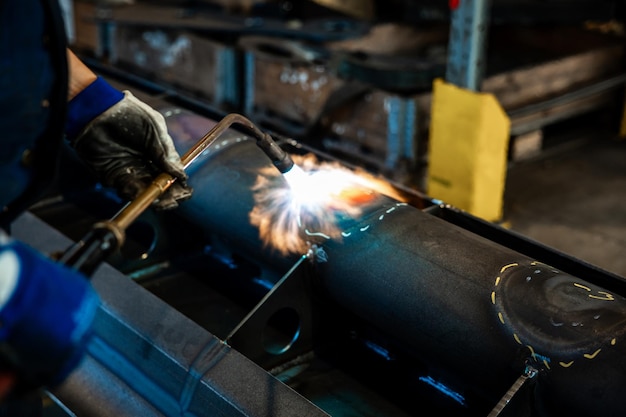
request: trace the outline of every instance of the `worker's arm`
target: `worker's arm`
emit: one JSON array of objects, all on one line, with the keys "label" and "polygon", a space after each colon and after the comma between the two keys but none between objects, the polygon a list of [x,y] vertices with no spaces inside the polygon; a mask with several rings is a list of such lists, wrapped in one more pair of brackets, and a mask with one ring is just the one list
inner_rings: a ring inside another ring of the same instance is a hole
[{"label": "worker's arm", "polygon": [[186,184],[187,177],[179,155],[168,132],[164,117],[151,107],[137,98],[129,91],[121,91],[115,88],[88,68],[88,67],[68,49],[69,79],[68,99],[69,103],[66,136],[83,161],[93,170],[106,186],[114,187],[121,196],[128,199],[133,199],[160,173],[165,172],[178,179],[156,203],[156,208],[167,209],[176,207],[180,201],[191,197],[192,191]]},{"label": "worker's arm", "polygon": [[67,49],[69,73],[68,88],[68,100],[72,100],[79,92],[83,90],[91,84],[97,79],[97,75],[78,58],[72,51]]}]

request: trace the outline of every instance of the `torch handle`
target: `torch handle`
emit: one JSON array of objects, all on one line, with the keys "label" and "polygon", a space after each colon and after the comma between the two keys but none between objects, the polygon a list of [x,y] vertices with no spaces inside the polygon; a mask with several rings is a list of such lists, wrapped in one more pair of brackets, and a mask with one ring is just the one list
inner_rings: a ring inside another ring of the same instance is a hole
[{"label": "torch handle", "polygon": [[[66,250],[59,259],[60,262],[90,277],[98,266],[113,252],[124,244],[125,236],[125,231],[149,206],[175,182],[176,178],[166,173],[160,173],[146,189],[133,200],[127,204],[113,217],[109,220],[95,224],[85,237]],[[276,164],[273,157],[276,152],[268,153],[266,148],[275,151],[278,146],[274,143],[269,135],[263,132],[248,119],[241,115],[234,113],[225,116],[191,148],[180,158],[185,169],[189,167],[205,150],[233,124],[238,124],[242,126],[253,136],[257,139],[257,144],[272,160]],[[281,167],[291,161],[289,158],[280,153]]]}]

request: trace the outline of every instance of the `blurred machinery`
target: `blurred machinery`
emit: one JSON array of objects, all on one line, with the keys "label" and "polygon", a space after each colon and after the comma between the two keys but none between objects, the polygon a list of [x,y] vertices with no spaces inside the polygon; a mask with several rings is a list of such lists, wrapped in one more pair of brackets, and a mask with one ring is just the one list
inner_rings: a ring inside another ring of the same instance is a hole
[{"label": "blurred machinery", "polygon": [[434,80],[440,77],[455,85],[494,95],[510,120],[510,160],[522,159],[544,148],[542,128],[588,113],[603,112],[619,117],[625,80],[623,30],[620,21],[623,12],[620,1],[505,1],[471,0],[456,2],[395,0],[386,2],[304,1],[197,1],[134,2],[131,6],[111,6],[76,0],[77,49],[115,68],[131,72],[146,80],[193,97],[223,112],[240,112],[258,124],[424,192],[429,159],[429,142]]}]

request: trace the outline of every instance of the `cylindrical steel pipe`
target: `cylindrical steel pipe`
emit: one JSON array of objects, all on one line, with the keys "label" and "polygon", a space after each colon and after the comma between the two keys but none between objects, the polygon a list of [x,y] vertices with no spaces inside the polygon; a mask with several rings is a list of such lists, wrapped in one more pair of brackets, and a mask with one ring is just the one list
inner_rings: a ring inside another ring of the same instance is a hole
[{"label": "cylindrical steel pipe", "polygon": [[[400,341],[421,360],[463,382],[464,388],[495,404],[522,372],[525,358],[542,371],[536,382],[536,411],[542,415],[550,416],[567,414],[571,416],[616,415],[622,411],[621,393],[626,387],[626,346],[622,343],[626,329],[626,299],[579,277],[571,276],[406,204],[381,195],[365,208],[362,217],[343,223],[343,240],[328,240],[323,246],[329,260],[318,267],[319,281],[329,296],[379,330]],[[190,183],[195,189],[194,197],[179,208],[181,214],[235,252],[271,270],[283,271],[294,262],[263,246],[257,229],[249,223],[249,215],[254,205],[252,189],[258,172],[270,163],[253,141],[234,131],[206,151],[198,165],[189,167]],[[184,151],[190,144],[176,133],[194,124],[193,116],[179,114],[167,119],[179,150]]]}]

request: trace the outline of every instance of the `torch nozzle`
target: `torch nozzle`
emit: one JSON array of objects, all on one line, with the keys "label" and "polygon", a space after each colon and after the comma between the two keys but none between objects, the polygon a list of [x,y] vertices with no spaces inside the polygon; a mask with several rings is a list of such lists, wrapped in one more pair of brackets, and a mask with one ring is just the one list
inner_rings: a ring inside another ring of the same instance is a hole
[{"label": "torch nozzle", "polygon": [[287,171],[282,173],[284,178],[289,186],[292,190],[297,189],[306,189],[309,184],[307,182],[310,178],[309,174],[305,172],[302,168],[294,163],[291,168]]},{"label": "torch nozzle", "polygon": [[294,167],[294,162],[287,152],[284,151],[273,139],[268,133],[262,133],[259,137],[258,135],[256,144],[270,159],[276,168],[283,174],[287,173]]}]

